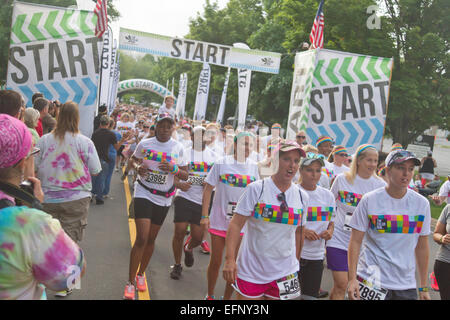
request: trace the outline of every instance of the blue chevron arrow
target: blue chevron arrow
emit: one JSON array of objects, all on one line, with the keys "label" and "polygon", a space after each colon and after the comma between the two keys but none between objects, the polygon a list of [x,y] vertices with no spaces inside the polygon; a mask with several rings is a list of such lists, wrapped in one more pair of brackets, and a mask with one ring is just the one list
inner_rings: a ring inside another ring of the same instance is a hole
[{"label": "blue chevron arrow", "polygon": [[307,128],[306,131],[307,134],[311,140],[311,144],[315,146],[316,140],[317,142],[318,137],[314,131],[313,129],[309,128]]},{"label": "blue chevron arrow", "polygon": [[62,103],[68,102],[67,101],[68,99],[70,94],[69,93],[59,82],[52,82],[51,84],[58,94],[59,95],[58,100]]},{"label": "blue chevron arrow", "polygon": [[94,104],[96,100],[97,96],[97,87],[92,81],[90,78],[83,78],[82,80],[83,82],[89,90],[89,95],[86,100],[84,106],[90,106]]},{"label": "blue chevron arrow", "polygon": [[[375,127],[377,131],[376,135],[375,136],[372,141],[372,144],[374,144],[378,143],[382,141],[383,133],[384,129],[384,125],[376,118],[369,119]],[[384,120],[385,122],[385,117]]]},{"label": "blue chevron arrow", "polygon": [[26,107],[32,107],[32,97],[34,93],[30,88],[31,87],[25,86],[19,86],[19,88],[23,93],[27,99]]},{"label": "blue chevron arrow", "polygon": [[346,144],[346,147],[350,148],[354,146],[356,141],[358,137],[358,133],[357,131],[350,122],[345,122],[343,124],[349,133],[349,138]]},{"label": "blue chevron arrow", "polygon": [[325,128],[325,126],[319,126],[318,128],[321,135],[323,136],[327,136],[332,138],[329,134]]},{"label": "blue chevron arrow", "polygon": [[334,133],[336,137],[336,141],[335,144],[337,145],[341,145],[343,142],[345,135],[343,131],[341,130],[337,124],[330,124],[329,126]]},{"label": "blue chevron arrow", "polygon": [[53,100],[53,95],[49,90],[44,84],[40,83],[41,84],[36,84],[35,86],[38,90],[39,92],[43,93],[44,97],[48,100]]},{"label": "blue chevron arrow", "polygon": [[357,122],[359,126],[360,126],[364,133],[364,136],[361,138],[360,145],[369,143],[369,140],[372,133],[372,131],[368,125],[365,120],[358,120]]},{"label": "blue chevron arrow", "polygon": [[75,94],[74,99],[73,97],[72,101],[78,104],[80,104],[82,97],[83,99],[84,92],[83,90],[78,84],[75,80],[68,80],[67,83],[73,91]]}]

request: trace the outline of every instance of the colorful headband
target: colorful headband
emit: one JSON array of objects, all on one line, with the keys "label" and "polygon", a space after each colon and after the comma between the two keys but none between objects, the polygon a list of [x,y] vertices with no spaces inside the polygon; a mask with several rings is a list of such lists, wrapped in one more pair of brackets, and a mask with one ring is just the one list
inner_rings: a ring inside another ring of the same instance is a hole
[{"label": "colorful headband", "polygon": [[357,156],[358,156],[365,150],[369,148],[373,148],[373,149],[377,150],[374,146],[367,144],[360,146],[360,148],[356,155]]},{"label": "colorful headband", "polygon": [[378,176],[382,176],[384,174],[386,167],[384,166],[380,168],[378,172]]},{"label": "colorful headband", "polygon": [[395,146],[391,148],[391,151],[399,150],[403,150],[403,147],[401,146]]},{"label": "colorful headband", "polygon": [[333,140],[329,137],[325,137],[318,139],[316,143],[316,147],[318,147],[321,143],[326,142],[333,142]]},{"label": "colorful headband", "polygon": [[250,137],[254,138],[256,136],[250,132],[246,132],[245,131],[238,133],[234,138],[234,142],[238,142],[237,141],[239,138],[247,136]]},{"label": "colorful headband", "polygon": [[344,147],[339,147],[341,148],[336,148],[334,152],[333,152],[334,154],[341,153],[343,152],[348,153],[346,148]]}]

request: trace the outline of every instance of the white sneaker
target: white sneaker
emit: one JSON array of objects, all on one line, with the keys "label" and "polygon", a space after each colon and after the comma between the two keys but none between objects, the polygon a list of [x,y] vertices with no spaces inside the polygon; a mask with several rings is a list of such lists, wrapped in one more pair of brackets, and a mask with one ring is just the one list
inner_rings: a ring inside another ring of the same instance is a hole
[{"label": "white sneaker", "polygon": [[72,293],[72,289],[68,290],[65,290],[57,292],[53,295],[56,297],[65,297],[71,294]]}]

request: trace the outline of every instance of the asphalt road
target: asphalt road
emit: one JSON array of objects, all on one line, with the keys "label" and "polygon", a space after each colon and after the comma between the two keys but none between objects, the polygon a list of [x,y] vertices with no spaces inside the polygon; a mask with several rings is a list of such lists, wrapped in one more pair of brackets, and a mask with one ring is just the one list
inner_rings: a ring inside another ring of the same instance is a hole
[{"label": "asphalt road", "polygon": [[[48,299],[85,300],[121,300],[127,279],[128,269],[132,237],[134,224],[132,219],[128,220],[127,205],[127,199],[124,184],[120,180],[120,173],[114,173],[111,188],[111,198],[107,199],[104,205],[91,204],[85,237],[80,244],[84,251],[87,261],[87,268],[85,276],[81,280],[81,288],[74,290],[72,294],[64,298],[54,298],[52,292],[48,292]],[[173,220],[173,209],[171,208],[157,239],[154,254],[146,271],[149,292],[139,295],[139,299],[164,300],[202,300],[206,293],[206,272],[209,261],[209,255],[202,254],[199,248],[194,249],[195,265],[189,269],[183,265],[183,272],[180,280],[172,280],[169,275],[170,266],[174,263],[171,245],[174,225]],[[322,289],[330,291],[332,285],[332,276],[330,271],[325,267],[322,282]],[[435,256],[438,245],[432,241],[430,235],[430,251],[429,272],[432,271]],[[216,288],[215,295],[219,297],[223,295],[225,283],[220,274]],[[432,300],[440,300],[438,292],[431,291]]]}]

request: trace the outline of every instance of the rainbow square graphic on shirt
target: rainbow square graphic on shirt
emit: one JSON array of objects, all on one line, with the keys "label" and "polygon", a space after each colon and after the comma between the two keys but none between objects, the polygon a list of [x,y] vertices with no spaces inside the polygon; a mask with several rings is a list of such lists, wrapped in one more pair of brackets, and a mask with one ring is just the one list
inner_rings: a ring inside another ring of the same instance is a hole
[{"label": "rainbow square graphic on shirt", "polygon": [[351,192],[345,191],[338,191],[338,200],[342,203],[351,206],[356,207],[359,203],[361,200],[363,195]]},{"label": "rainbow square graphic on shirt", "polygon": [[144,157],[144,160],[151,160],[159,162],[161,162],[165,161],[171,164],[176,164],[177,162],[178,156],[177,154],[173,154],[162,152],[158,152],[154,150],[150,149],[144,149],[143,148],[142,153]]},{"label": "rainbow square graphic on shirt", "polygon": [[254,182],[257,179],[254,177],[249,175],[231,174],[222,174],[224,175],[220,175],[220,181],[225,184],[232,187],[239,187],[243,188],[247,187],[250,183]]},{"label": "rainbow square graphic on shirt", "polygon": [[417,215],[413,216],[405,215],[368,215],[369,219],[369,227],[374,230],[380,233],[393,233],[412,234],[416,234],[420,233],[422,229],[425,216],[423,215]]},{"label": "rainbow square graphic on shirt", "polygon": [[298,226],[302,219],[303,209],[299,209],[289,208],[289,212],[281,212],[281,208],[279,206],[262,203],[256,203],[252,216],[257,219],[259,219],[268,222],[284,224]]},{"label": "rainbow square graphic on shirt", "polygon": [[189,167],[189,171],[192,172],[209,172],[211,169],[214,163],[202,162],[190,162]]},{"label": "rainbow square graphic on shirt", "polygon": [[307,217],[307,221],[309,222],[322,221],[330,221],[331,219],[334,208],[332,207],[308,207]]}]

